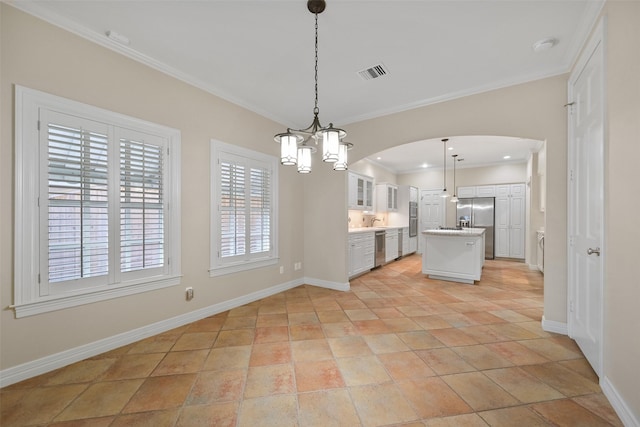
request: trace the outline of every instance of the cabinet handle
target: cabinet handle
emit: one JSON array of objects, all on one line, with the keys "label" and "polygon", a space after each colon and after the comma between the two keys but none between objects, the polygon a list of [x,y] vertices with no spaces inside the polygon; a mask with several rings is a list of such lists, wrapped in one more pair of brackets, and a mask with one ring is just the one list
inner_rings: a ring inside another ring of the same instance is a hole
[{"label": "cabinet handle", "polygon": [[475,245],[475,242],[466,242],[466,243],[467,246],[471,246]]}]

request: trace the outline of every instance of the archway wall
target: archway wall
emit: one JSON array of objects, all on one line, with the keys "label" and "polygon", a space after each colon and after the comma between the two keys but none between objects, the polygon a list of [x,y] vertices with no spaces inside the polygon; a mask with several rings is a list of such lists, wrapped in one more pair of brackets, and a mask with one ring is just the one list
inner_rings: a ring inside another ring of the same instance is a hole
[{"label": "archway wall", "polygon": [[[494,135],[520,137],[547,141],[547,195],[545,229],[545,257],[548,261],[545,267],[545,320],[566,323],[567,289],[566,285],[567,187],[567,135],[566,88],[568,75],[561,75],[457,99],[351,124],[340,124],[348,133],[348,139],[356,145],[349,153],[351,163],[382,150],[414,141],[453,135]],[[318,168],[318,174],[305,182],[305,194],[313,195],[311,203],[305,203],[305,221],[326,225],[320,230],[305,226],[305,275],[335,282],[346,282],[346,234],[347,228],[345,204],[347,187],[345,183],[343,195],[322,190],[329,184],[335,190],[335,182],[344,180],[328,168]],[[327,242],[331,242],[331,251],[327,253]],[[326,269],[328,265],[341,266],[337,268]],[[316,265],[315,259],[325,260]]]}]

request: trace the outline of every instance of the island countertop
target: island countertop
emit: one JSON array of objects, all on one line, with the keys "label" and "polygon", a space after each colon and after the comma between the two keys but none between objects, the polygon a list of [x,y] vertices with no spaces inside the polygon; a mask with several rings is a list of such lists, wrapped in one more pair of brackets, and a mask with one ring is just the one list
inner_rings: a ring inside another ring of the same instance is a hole
[{"label": "island countertop", "polygon": [[449,236],[459,236],[464,237],[481,236],[487,231],[483,228],[463,228],[461,229],[431,229],[423,230],[422,234],[428,235]]}]

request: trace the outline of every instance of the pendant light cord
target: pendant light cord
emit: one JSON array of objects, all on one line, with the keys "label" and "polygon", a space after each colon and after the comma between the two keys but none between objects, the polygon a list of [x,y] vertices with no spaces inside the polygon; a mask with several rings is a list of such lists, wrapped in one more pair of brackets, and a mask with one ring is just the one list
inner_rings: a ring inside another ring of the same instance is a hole
[{"label": "pendant light cord", "polygon": [[443,146],[443,190],[446,191],[446,145],[447,139],[443,140],[444,145]]}]

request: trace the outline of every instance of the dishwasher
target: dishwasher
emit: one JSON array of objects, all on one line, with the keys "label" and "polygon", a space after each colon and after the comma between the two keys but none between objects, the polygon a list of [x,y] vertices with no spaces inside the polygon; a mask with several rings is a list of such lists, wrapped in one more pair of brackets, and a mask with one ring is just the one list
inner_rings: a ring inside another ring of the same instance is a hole
[{"label": "dishwasher", "polygon": [[375,255],[374,268],[383,265],[385,262],[386,250],[385,245],[386,233],[383,229],[375,232]]}]

